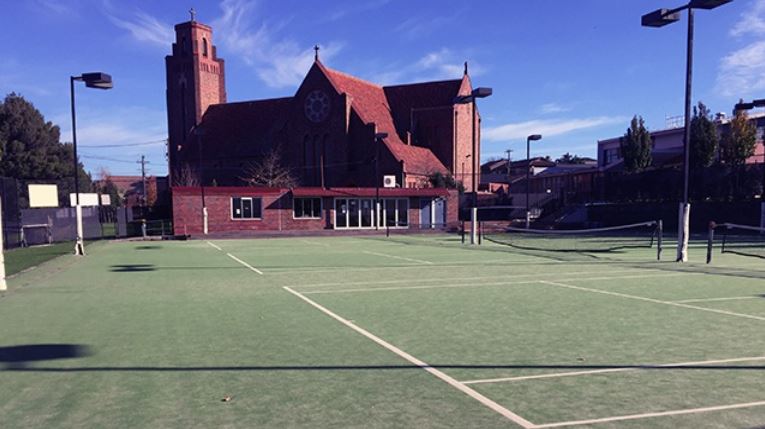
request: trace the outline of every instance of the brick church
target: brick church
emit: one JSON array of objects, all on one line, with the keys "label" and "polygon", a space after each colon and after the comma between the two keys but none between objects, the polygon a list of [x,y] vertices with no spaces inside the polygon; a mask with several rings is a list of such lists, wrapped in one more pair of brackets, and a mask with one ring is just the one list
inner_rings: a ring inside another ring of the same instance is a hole
[{"label": "brick church", "polygon": [[[217,54],[211,27],[193,20],[175,26],[176,40],[172,47],[172,55],[166,56],[169,171],[173,185],[181,185],[190,171],[206,185],[242,185],[249,164],[273,150],[280,152],[282,163],[291,169],[301,186],[341,187],[374,187],[386,176],[393,175],[399,187],[427,187],[427,175],[435,172],[450,173],[471,190],[472,171],[479,165],[480,141],[478,137],[475,156],[472,151],[472,132],[479,132],[480,124],[472,130],[472,104],[454,104],[455,97],[471,94],[471,81],[466,69],[464,75],[454,80],[387,86],[381,86],[329,68],[320,61],[318,48],[314,63],[294,95],[280,98],[227,103],[225,84],[225,63]],[[374,156],[379,149],[379,177],[374,176]],[[375,137],[377,133],[388,133],[377,149]]]},{"label": "brick church", "polygon": [[[210,208],[210,228],[220,231],[238,230],[376,228],[382,226],[407,227],[457,222],[458,197],[456,191],[429,189],[428,175],[438,172],[454,176],[468,190],[472,189],[472,174],[480,168],[480,117],[472,111],[473,105],[456,103],[457,97],[471,95],[472,87],[467,67],[458,79],[400,85],[381,86],[329,68],[321,62],[318,46],[313,63],[294,95],[288,97],[227,103],[224,60],[218,57],[211,27],[193,20],[175,26],[176,39],[166,60],[169,174],[173,189],[173,214],[176,233],[207,231],[207,212]],[[281,166],[288,168],[298,183],[293,189],[247,187],[253,164],[274,153],[279,154]],[[379,208],[375,210],[377,186],[383,187]],[[205,226],[200,222],[203,207]],[[246,218],[257,222],[240,222]]]}]

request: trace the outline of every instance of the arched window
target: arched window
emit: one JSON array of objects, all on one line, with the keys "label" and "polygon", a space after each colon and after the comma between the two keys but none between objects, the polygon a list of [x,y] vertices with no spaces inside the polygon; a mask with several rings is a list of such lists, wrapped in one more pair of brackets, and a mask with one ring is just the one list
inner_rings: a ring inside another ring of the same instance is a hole
[{"label": "arched window", "polygon": [[206,38],[203,38],[203,42],[202,51],[203,56],[206,57],[208,56],[208,44]]}]

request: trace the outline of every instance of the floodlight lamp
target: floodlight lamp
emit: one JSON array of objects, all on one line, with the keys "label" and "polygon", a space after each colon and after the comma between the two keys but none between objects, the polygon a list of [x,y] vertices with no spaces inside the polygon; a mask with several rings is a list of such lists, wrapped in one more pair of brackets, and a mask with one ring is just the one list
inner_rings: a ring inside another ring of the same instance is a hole
[{"label": "floodlight lamp", "polygon": [[641,25],[648,27],[662,27],[669,24],[676,22],[680,19],[679,12],[669,13],[669,9],[660,9],[644,15],[641,18]]}]

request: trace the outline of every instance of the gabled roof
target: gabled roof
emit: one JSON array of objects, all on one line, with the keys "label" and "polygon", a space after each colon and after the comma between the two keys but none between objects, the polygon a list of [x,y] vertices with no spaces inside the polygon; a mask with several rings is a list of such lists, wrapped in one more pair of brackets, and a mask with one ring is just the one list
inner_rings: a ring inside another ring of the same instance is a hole
[{"label": "gabled roof", "polygon": [[459,94],[465,76],[461,79],[439,81],[389,86],[383,88],[392,112],[393,120],[401,138],[405,139],[406,131],[412,131],[412,113],[414,109],[424,109],[451,108],[454,104],[454,100]]},{"label": "gabled roof", "polygon": [[[383,87],[347,74],[326,67],[320,61],[316,61],[317,66],[322,70],[338,92],[349,96],[351,107],[365,124],[375,124],[378,132],[385,132],[389,136],[383,141],[396,159],[404,162],[404,172],[418,174],[427,174],[437,171],[444,172],[448,170],[429,149],[405,144],[401,139],[394,124],[392,112]],[[435,82],[426,84],[404,85],[401,87],[415,87],[421,85],[424,92],[432,91],[443,82]],[[400,88],[393,91],[400,92]]]}]

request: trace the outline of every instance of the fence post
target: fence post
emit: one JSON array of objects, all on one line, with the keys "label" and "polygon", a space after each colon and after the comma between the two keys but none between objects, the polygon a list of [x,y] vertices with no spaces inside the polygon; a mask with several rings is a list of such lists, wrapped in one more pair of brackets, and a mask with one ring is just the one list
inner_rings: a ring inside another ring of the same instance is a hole
[{"label": "fence post", "polygon": [[5,274],[4,253],[3,236],[2,232],[4,232],[3,224],[2,219],[2,198],[0,198],[0,291],[4,291],[7,290],[6,278]]}]

